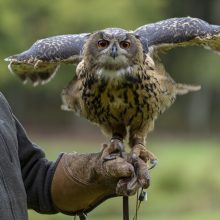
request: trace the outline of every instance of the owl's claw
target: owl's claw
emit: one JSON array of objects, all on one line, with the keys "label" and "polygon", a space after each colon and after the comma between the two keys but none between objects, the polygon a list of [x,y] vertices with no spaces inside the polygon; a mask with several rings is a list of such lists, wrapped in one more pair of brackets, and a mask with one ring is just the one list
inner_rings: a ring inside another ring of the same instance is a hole
[{"label": "owl's claw", "polygon": [[150,170],[157,166],[158,162],[158,160],[156,159],[152,159],[154,160],[150,160],[150,164],[151,164],[150,168],[147,169]]},{"label": "owl's claw", "polygon": [[149,187],[150,183],[150,178],[147,166],[144,161],[139,158],[136,154],[132,154],[131,157],[131,162],[134,168],[135,174],[135,176],[131,179],[138,179],[138,181],[141,187],[145,189]]},{"label": "owl's claw", "polygon": [[117,157],[113,154],[111,154],[109,155],[105,157],[104,157],[103,161],[104,159],[104,162],[111,160],[117,159],[115,158]]},{"label": "owl's claw", "polygon": [[122,153],[124,152],[124,147],[123,143],[120,139],[116,138],[112,138],[110,142],[110,146],[109,144],[108,149],[109,155],[105,156],[104,161],[107,161],[116,159],[116,157],[115,153],[118,153],[119,151],[120,157],[123,157]]},{"label": "owl's claw", "polygon": [[157,165],[158,161],[158,160],[155,155],[144,147],[145,146],[141,144],[137,144],[133,146],[132,151],[132,155],[135,155],[139,157],[146,162],[148,162],[149,161],[151,165],[149,168],[149,170],[154,168]]},{"label": "owl's claw", "polygon": [[114,138],[114,136],[111,140],[111,144],[113,148],[114,148],[116,152],[119,152],[121,157],[123,157],[122,154],[123,151],[124,153],[124,146],[122,140],[118,138]]}]

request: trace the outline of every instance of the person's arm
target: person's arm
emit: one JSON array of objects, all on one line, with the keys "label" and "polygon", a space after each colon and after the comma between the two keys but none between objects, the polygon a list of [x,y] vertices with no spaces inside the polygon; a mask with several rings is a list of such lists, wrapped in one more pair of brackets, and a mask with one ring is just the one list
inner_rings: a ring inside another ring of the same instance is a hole
[{"label": "person's arm", "polygon": [[47,160],[43,151],[37,146],[31,143],[26,134],[22,126],[15,117],[15,119],[19,149],[19,155],[23,179],[27,195],[28,208],[31,208],[41,213],[55,213],[59,211],[71,215],[90,212],[91,210],[104,201],[109,198],[121,195],[132,195],[141,187],[147,188],[149,185],[149,177],[146,164],[139,159],[137,159],[139,176],[135,174],[134,168],[130,160],[129,154],[124,153],[124,158],[122,158],[117,154],[110,160],[106,160],[111,153],[115,151],[114,145],[104,145],[102,151],[98,153],[87,154],[65,153],[58,158],[55,163]]},{"label": "person's arm", "polygon": [[[40,213],[46,213],[50,214],[54,213],[61,212],[71,215],[87,213],[108,198],[123,195],[129,195],[134,194],[140,186],[145,188],[149,186],[149,177],[146,163],[139,158],[132,162],[129,154],[123,153],[123,158],[117,153],[112,153],[116,150],[113,144],[104,144],[101,152],[84,154],[72,153],[62,153],[55,162],[48,161],[43,151],[29,140],[23,127],[13,114],[7,101],[0,92],[1,105],[6,117],[11,128],[9,132],[13,132],[17,139],[16,143],[22,176],[27,196],[28,207],[33,209]],[[13,135],[9,133],[7,135]]]},{"label": "person's arm", "polygon": [[124,153],[124,157],[122,159],[117,152],[111,160],[104,159],[115,151],[114,145],[103,145],[102,151],[98,153],[87,154],[67,153],[61,154],[57,160],[53,162],[47,160],[43,151],[29,140],[24,129],[17,119],[14,117],[17,130],[17,136],[19,148],[19,155],[23,179],[27,195],[28,208],[33,209],[40,213],[46,213],[50,214],[60,212],[71,215],[84,213],[88,213],[98,205],[107,199],[113,197],[125,195],[133,195],[139,187],[147,188],[149,185],[149,178],[147,166],[141,159],[137,158],[136,162],[138,169],[138,173],[135,172],[134,165],[131,160],[129,154]]},{"label": "person's arm", "polygon": [[41,149],[36,145],[31,142],[27,136],[25,130],[14,115],[14,119],[16,126],[17,131],[18,149],[19,156],[21,168],[23,180],[25,187],[27,195],[27,200],[28,208],[34,209],[38,212],[43,213],[57,213],[58,211],[54,208],[53,203],[51,197],[51,184],[54,173],[61,156],[54,162],[50,161],[46,159],[45,154],[42,149]]}]

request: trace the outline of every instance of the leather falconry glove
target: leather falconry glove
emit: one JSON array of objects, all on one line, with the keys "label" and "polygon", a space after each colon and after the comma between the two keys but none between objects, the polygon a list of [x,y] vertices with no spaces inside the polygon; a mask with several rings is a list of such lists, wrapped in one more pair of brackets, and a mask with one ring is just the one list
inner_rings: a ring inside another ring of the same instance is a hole
[{"label": "leather falconry glove", "polygon": [[[130,155],[126,153],[123,153],[123,157],[120,157],[119,153],[113,153],[115,150],[113,145],[104,144],[101,152],[99,153],[84,154],[74,153],[64,153],[61,158],[55,171],[54,177],[53,177],[51,189],[52,199],[55,206],[60,212],[70,215],[81,215],[82,213],[86,214],[108,198],[135,194],[140,187],[147,188],[150,180],[146,163],[139,158],[132,162]],[[111,155],[111,159],[106,159]]]}]

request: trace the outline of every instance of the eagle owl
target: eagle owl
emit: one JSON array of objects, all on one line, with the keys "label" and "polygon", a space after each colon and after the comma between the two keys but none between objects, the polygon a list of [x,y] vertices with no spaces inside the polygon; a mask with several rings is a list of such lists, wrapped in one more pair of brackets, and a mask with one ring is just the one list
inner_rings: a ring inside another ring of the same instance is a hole
[{"label": "eagle owl", "polygon": [[35,85],[47,83],[55,74],[61,64],[77,64],[76,73],[71,81],[62,93],[63,109],[73,111],[79,115],[98,125],[104,133],[111,136],[120,149],[120,141],[124,139],[128,136],[130,145],[132,152],[146,161],[150,161],[154,166],[157,160],[153,153],[147,150],[145,142],[147,135],[154,127],[154,123],[158,116],[162,113],[174,102],[177,95],[185,94],[191,91],[197,91],[201,87],[176,83],[165,70],[165,69],[159,58],[161,52],[166,52],[174,47],[197,45],[220,52],[220,26],[215,25],[211,25],[204,21],[196,18],[186,17],[184,18],[173,18],[155,23],[145,25],[133,31],[129,31],[118,28],[109,28],[91,33],[57,36],[39,40],[29,49],[23,53],[11,56],[5,59],[10,62],[9,66],[9,70],[17,75],[25,82],[28,80]]}]

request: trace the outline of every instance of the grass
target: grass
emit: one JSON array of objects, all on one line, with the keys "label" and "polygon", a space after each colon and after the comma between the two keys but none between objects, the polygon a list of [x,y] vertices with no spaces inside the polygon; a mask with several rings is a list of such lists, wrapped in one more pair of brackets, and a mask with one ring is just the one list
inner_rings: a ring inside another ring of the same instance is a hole
[{"label": "grass", "polygon": [[[152,179],[150,188],[147,190],[148,194],[148,201],[143,203],[140,208],[139,215],[139,219],[158,220],[205,220],[209,219],[214,220],[220,219],[220,212],[219,208],[220,200],[220,178],[219,171],[220,165],[219,154],[220,156],[219,140],[169,140],[168,139],[161,141],[153,140],[150,144],[150,148],[159,158],[159,166],[151,171],[151,177]],[[60,151],[67,151],[90,152],[98,150],[97,143],[88,143],[76,142],[72,143],[70,139],[53,141],[52,139],[41,139],[37,141],[42,146],[44,146],[48,158],[55,159]],[[101,205],[89,214],[89,220],[99,220],[103,219],[108,220],[112,219],[117,220],[122,219],[122,202],[121,198],[116,198],[107,201]],[[29,216],[30,220],[66,220],[73,219],[73,217],[69,217],[62,214],[52,215],[41,215],[33,211],[29,211]],[[130,216],[134,215],[135,197],[130,198]]]}]

